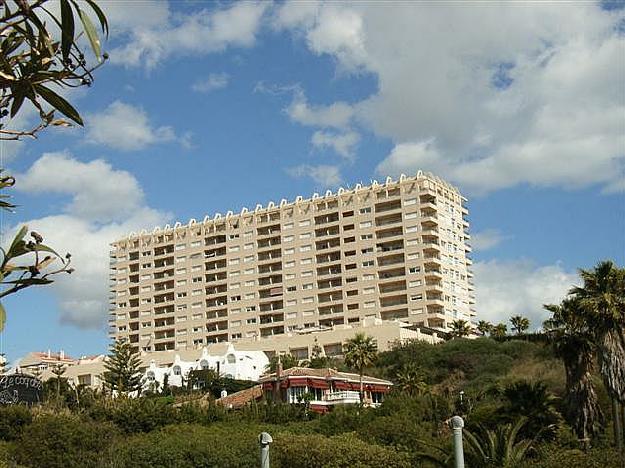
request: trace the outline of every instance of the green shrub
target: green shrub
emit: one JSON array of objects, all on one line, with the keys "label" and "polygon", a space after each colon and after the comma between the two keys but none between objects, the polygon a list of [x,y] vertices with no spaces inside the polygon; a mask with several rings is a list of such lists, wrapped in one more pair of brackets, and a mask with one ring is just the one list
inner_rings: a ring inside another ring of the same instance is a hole
[{"label": "green shrub", "polygon": [[88,410],[88,414],[91,418],[97,421],[108,421],[112,422],[120,428],[123,432],[127,433],[148,432],[163,426],[177,422],[177,410],[167,398],[154,398],[120,399],[122,398],[111,401],[106,401],[94,406]]},{"label": "green shrub", "polygon": [[30,408],[24,405],[11,405],[13,406],[0,407],[0,440],[10,441],[19,437],[24,427],[32,422],[32,414]]},{"label": "green shrub", "polygon": [[287,468],[343,468],[362,467],[406,468],[414,466],[408,454],[389,448],[367,443],[359,439],[353,434],[345,434],[334,437],[325,437],[321,435],[297,435],[281,433],[274,436],[274,442],[271,447],[271,460],[272,466]]},{"label": "green shrub", "polygon": [[86,468],[98,466],[101,451],[111,445],[118,432],[112,424],[81,420],[73,416],[62,416],[46,414],[37,417],[30,425],[25,427],[10,453],[18,464],[26,467],[67,468]]},{"label": "green shrub", "polygon": [[169,426],[147,434],[136,435],[122,441],[110,448],[104,458],[105,466],[113,468],[155,468],[159,467],[194,468],[203,468],[214,467],[227,468],[252,467],[258,464],[259,451],[256,432],[243,426],[228,425],[223,427],[215,425],[208,427],[184,424]]},{"label": "green shrub", "polygon": [[538,448],[537,453],[537,459],[526,462],[521,468],[550,468],[554,467],[563,468],[616,468],[621,466],[621,460],[617,451],[612,448],[593,449],[587,452],[577,449],[562,448],[554,444],[546,444]]}]

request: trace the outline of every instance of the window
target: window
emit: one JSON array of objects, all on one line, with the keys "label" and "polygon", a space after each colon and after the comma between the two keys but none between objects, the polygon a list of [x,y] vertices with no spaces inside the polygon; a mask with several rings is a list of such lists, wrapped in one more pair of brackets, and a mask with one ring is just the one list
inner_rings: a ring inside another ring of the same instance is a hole
[{"label": "window", "polygon": [[303,220],[299,222],[299,226],[302,227],[310,226],[311,225],[311,221],[309,220]]},{"label": "window", "polygon": [[419,258],[419,253],[414,253],[412,254],[408,254],[407,259],[410,260],[415,260]]},{"label": "window", "polygon": [[367,274],[363,275],[363,281],[375,280],[375,275],[373,274]]},{"label": "window", "polygon": [[375,301],[364,302],[364,308],[374,308],[376,304]]},{"label": "window", "polygon": [[234,259],[233,259],[228,262],[230,266],[231,265],[235,265],[240,263],[240,259],[238,258]]},{"label": "window", "polygon": [[247,306],[246,308],[245,306],[245,311],[247,312],[251,312],[256,310],[256,306]]},{"label": "window", "polygon": [[284,254],[287,255],[294,254],[295,250],[294,248],[288,248],[284,250]]},{"label": "window", "polygon": [[290,236],[284,236],[283,238],[283,242],[290,242],[294,240],[294,236],[292,235],[288,235]]},{"label": "window", "polygon": [[202,277],[196,277],[192,278],[192,283],[198,283],[202,282]]},{"label": "window", "polygon": [[375,292],[375,288],[373,287],[368,287],[363,289],[363,294],[373,294]]},{"label": "window", "polygon": [[422,281],[421,280],[418,280],[414,281],[410,281],[409,283],[409,287],[417,287],[422,285]]},{"label": "window", "polygon": [[240,271],[233,271],[229,273],[230,278],[231,277],[235,277],[240,275]]},{"label": "window", "polygon": [[241,321],[239,320],[235,320],[237,321],[231,321],[230,324],[231,327],[240,327],[241,325]]},{"label": "window", "polygon": [[413,219],[417,218],[417,213],[408,213],[405,215],[405,219]]},{"label": "window", "polygon": [[253,243],[247,243],[245,244],[244,245],[244,250],[248,250],[253,249],[254,245]]},{"label": "window", "polygon": [[240,283],[236,282],[238,283],[232,283],[230,286],[231,289],[236,289],[240,288]]},{"label": "window", "polygon": [[296,286],[288,286],[286,289],[287,292],[295,292],[297,288]]},{"label": "window", "polygon": [[371,207],[364,207],[359,210],[360,214],[372,213],[371,212]]},{"label": "window", "polygon": [[256,285],[255,284],[255,280],[247,280],[249,281],[245,281],[245,286],[247,287]]},{"label": "window", "polygon": [[201,271],[202,269],[202,265],[196,265],[191,268],[191,271],[194,272]]},{"label": "window", "polygon": [[253,274],[254,272],[254,268],[250,268],[252,269],[248,269],[244,270],[244,274]]},{"label": "window", "polygon": [[186,274],[187,270],[186,268],[179,268],[175,270],[175,273],[178,274]]},{"label": "window", "polygon": [[287,300],[286,302],[286,306],[293,306],[297,304],[297,300],[295,299],[291,299],[293,300]]},{"label": "window", "polygon": [[296,319],[297,317],[297,312],[290,312],[286,314],[286,318],[289,319]]},{"label": "window", "polygon": [[238,246],[233,246],[228,248],[228,252],[238,252],[240,249],[240,247]]},{"label": "window", "polygon": [[181,280],[176,281],[176,286],[182,286],[187,284],[187,280],[185,279]]},{"label": "window", "polygon": [[307,284],[303,284],[302,287],[303,290],[308,290],[313,289],[313,284],[311,283],[305,283]]},{"label": "window", "polygon": [[236,296],[231,296],[230,299],[231,302],[236,302],[241,300],[241,296],[239,295],[234,295]]},{"label": "window", "polygon": [[286,274],[285,277],[286,280],[295,279],[296,275],[292,273],[288,273],[290,274]]},{"label": "window", "polygon": [[290,223],[287,223],[283,225],[283,229],[286,230],[291,229],[295,226],[294,225],[291,221]]},{"label": "window", "polygon": [[423,294],[414,294],[410,296],[410,300],[413,301],[418,301],[423,299]]},{"label": "window", "polygon": [[312,258],[305,258],[307,259],[302,259],[300,263],[303,265],[311,264],[312,262]]},{"label": "window", "polygon": [[256,318],[248,318],[246,321],[247,324],[255,324],[256,322]]},{"label": "window", "polygon": [[201,254],[200,253],[196,253],[191,255],[190,256],[189,258],[193,260],[199,259],[201,258]]},{"label": "window", "polygon": [[358,295],[358,290],[348,290],[346,293],[347,296],[354,296]]},{"label": "window", "polygon": [[410,233],[417,232],[418,229],[417,226],[411,226],[406,228],[406,233]]},{"label": "window", "polygon": [[406,199],[404,202],[404,206],[407,206],[416,204],[417,201],[416,198],[409,198],[411,199]]},{"label": "window", "polygon": [[368,228],[372,226],[372,222],[371,221],[367,221],[365,222],[361,222],[359,225],[360,228]]},{"label": "window", "polygon": [[285,262],[285,268],[290,268],[295,266],[295,261],[287,261],[289,262]]},{"label": "window", "polygon": [[420,272],[420,267],[416,266],[418,267],[413,267],[409,268],[409,273],[412,274],[416,274]]},{"label": "window", "polygon": [[181,257],[176,257],[175,261],[177,262],[175,263],[182,263],[186,261],[186,256],[179,256]]},{"label": "window", "polygon": [[304,271],[306,272],[302,272],[301,276],[304,277],[308,277],[312,276],[313,272],[311,271]]},{"label": "window", "polygon": [[302,303],[310,303],[314,302],[314,297],[306,297],[302,299]]},{"label": "window", "polygon": [[187,297],[187,293],[185,292],[178,292],[176,295],[177,298],[182,298]]},{"label": "window", "polygon": [[197,296],[202,294],[202,290],[201,289],[197,289],[192,291],[191,296]]},{"label": "window", "polygon": [[299,252],[306,252],[311,250],[312,248],[312,246],[310,245],[304,245],[306,246],[301,246],[299,250],[301,251]]},{"label": "window", "polygon": [[373,239],[373,234],[364,234],[360,236],[361,240],[366,240]]},{"label": "window", "polygon": [[201,245],[201,241],[193,241],[192,243],[191,241],[190,247],[199,247]]},{"label": "window", "polygon": [[311,233],[309,232],[305,233],[303,233],[299,235],[299,238],[302,239],[307,239],[311,238]]},{"label": "window", "polygon": [[365,267],[370,267],[374,266],[374,261],[372,260],[368,261],[366,261],[362,263],[362,266]]},{"label": "window", "polygon": [[255,295],[255,293],[251,292],[253,293],[246,293],[244,296],[245,300],[254,299]]},{"label": "window", "polygon": [[361,249],[361,253],[364,254],[369,254],[373,253],[373,248],[371,247],[369,248]]}]

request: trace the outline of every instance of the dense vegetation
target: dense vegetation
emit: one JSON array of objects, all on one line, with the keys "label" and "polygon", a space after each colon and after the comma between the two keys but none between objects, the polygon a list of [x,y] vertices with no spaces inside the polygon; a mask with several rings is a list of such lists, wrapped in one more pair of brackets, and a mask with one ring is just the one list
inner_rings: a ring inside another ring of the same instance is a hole
[{"label": "dense vegetation", "polygon": [[[257,435],[263,430],[272,434],[271,459],[274,467],[367,466],[409,467],[416,466],[447,466],[451,447],[450,431],[445,421],[454,414],[463,414],[467,423],[467,466],[584,467],[617,467],[618,457],[608,438],[600,437],[584,452],[562,415],[566,384],[564,368],[548,343],[536,343],[522,339],[499,341],[489,338],[455,339],[439,345],[411,342],[379,355],[374,367],[368,367],[364,372],[403,381],[378,409],[344,407],[320,417],[307,411],[305,406],[254,404],[240,411],[228,411],[206,399],[177,406],[175,397],[155,395],[134,399],[111,399],[83,390],[78,401],[62,389],[58,401],[54,382],[47,385],[47,402],[38,408],[8,407],[0,409],[0,455],[8,466],[57,467],[142,467],[165,466],[188,467],[245,467],[258,465]],[[598,385],[598,400],[605,413],[610,415],[608,394]],[[482,453],[491,441],[495,454]],[[515,464],[514,457],[523,451],[522,462]],[[591,376],[599,385],[600,376]]]}]

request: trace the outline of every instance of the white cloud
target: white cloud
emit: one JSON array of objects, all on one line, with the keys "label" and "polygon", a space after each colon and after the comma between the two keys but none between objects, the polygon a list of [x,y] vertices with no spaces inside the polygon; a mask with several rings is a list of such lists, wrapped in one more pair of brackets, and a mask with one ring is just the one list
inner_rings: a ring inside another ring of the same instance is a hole
[{"label": "white cloud", "polygon": [[[423,169],[433,170],[473,193],[489,191],[524,183],[541,186],[579,187],[600,184],[608,190],[617,190],[625,156],[625,138],[622,124],[625,105],[621,91],[625,68],[622,56],[625,49],[625,36],[619,33],[617,25],[625,16],[625,10],[603,11],[598,4],[587,3],[571,9],[548,3],[520,6],[500,3],[481,8],[466,8],[413,2],[394,4],[393,8],[380,8],[369,2],[350,4],[324,3],[296,13],[296,4],[288,3],[278,11],[276,23],[304,40],[313,54],[331,54],[342,72],[371,73],[377,80],[377,92],[351,107],[350,120],[354,119],[393,141],[396,147],[378,167],[380,173],[395,174]],[[299,106],[305,110],[314,107],[305,101]]]},{"label": "white cloud", "polygon": [[321,149],[326,148],[331,148],[339,155],[345,159],[350,161],[354,159],[354,150],[360,139],[360,137],[358,133],[351,131],[344,133],[337,133],[320,131],[316,131],[313,135],[311,141],[314,147]]},{"label": "white cloud", "polygon": [[127,151],[140,150],[152,144],[175,141],[177,137],[173,128],[169,126],[153,127],[146,112],[140,108],[116,100],[100,113],[89,115],[86,120],[87,130],[85,139],[88,143],[105,145],[120,150]]},{"label": "white cloud", "polygon": [[508,319],[514,315],[521,315],[530,318],[532,329],[540,328],[543,321],[549,317],[549,313],[542,308],[543,304],[560,302],[572,286],[578,283],[578,276],[573,272],[565,271],[560,264],[539,266],[529,261],[501,261],[493,260],[486,262],[476,262],[473,269],[475,277],[476,307],[479,320],[487,320],[493,323],[506,322],[509,327]]},{"label": "white cloud", "polygon": [[342,128],[348,126],[353,116],[353,110],[351,106],[344,102],[337,102],[327,106],[310,106],[304,94],[301,90],[296,90],[292,101],[285,111],[290,118],[292,120],[303,125],[310,126]]},{"label": "white cloud", "polygon": [[475,233],[471,235],[471,243],[473,250],[478,251],[483,251],[491,249],[499,245],[503,241],[510,237],[505,235],[496,229],[486,229],[486,230]]},{"label": "white cloud", "polygon": [[229,81],[229,75],[225,73],[212,73],[205,79],[196,81],[192,86],[192,89],[197,92],[206,93],[224,88],[228,85]]},{"label": "white cloud", "polygon": [[[54,294],[58,301],[61,321],[83,328],[100,328],[106,323],[108,304],[108,293],[109,243],[131,232],[165,223],[171,216],[148,207],[145,203],[142,189],[134,177],[127,172],[114,169],[105,161],[99,160],[80,162],[66,153],[50,153],[42,156],[20,179],[19,188],[40,194],[51,193],[64,193],[73,197],[62,213],[25,221],[29,228],[43,234],[46,243],[62,254],[70,251],[75,272],[70,275],[60,275],[46,290]],[[6,238],[13,238],[9,233]]]},{"label": "white cloud", "polygon": [[296,178],[309,177],[321,188],[336,188],[341,184],[342,180],[338,166],[328,165],[319,165],[315,166],[303,164],[303,165],[298,166],[287,169],[287,173],[291,176]]},{"label": "white cloud", "polygon": [[[143,66],[150,70],[172,56],[201,55],[222,51],[229,47],[250,47],[254,45],[257,33],[261,26],[261,19],[269,6],[269,2],[239,2],[228,8],[219,8],[213,11],[205,9],[189,14],[171,14],[166,6],[159,6],[156,14],[150,14],[150,5],[134,7],[138,16],[144,11],[148,13],[149,20],[137,24],[129,20],[119,22],[117,37],[126,43],[110,51],[111,62],[127,66]],[[118,11],[120,6],[111,6],[112,10]]]},{"label": "white cloud", "polygon": [[61,153],[45,153],[23,174],[16,176],[20,183],[16,186],[18,190],[35,194],[48,193],[56,193],[72,195],[72,200],[64,209],[77,218],[104,223],[114,220],[122,220],[139,209],[144,201],[144,194],[136,179],[128,172],[114,169],[105,161],[99,159],[84,163],[73,158],[66,152]]}]

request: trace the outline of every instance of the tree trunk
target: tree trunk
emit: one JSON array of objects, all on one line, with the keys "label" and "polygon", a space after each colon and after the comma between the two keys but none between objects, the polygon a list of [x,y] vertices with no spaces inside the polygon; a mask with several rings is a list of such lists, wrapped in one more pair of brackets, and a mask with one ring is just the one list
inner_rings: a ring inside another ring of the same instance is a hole
[{"label": "tree trunk", "polygon": [[599,433],[604,423],[604,418],[591,378],[591,372],[593,364],[593,358],[592,351],[586,342],[573,341],[569,344],[576,349],[566,349],[561,355],[564,363],[566,375],[566,386],[567,392],[564,400],[565,408],[564,415],[585,449],[589,448],[591,439]]},{"label": "tree trunk", "polygon": [[359,378],[360,376],[360,405],[362,406],[364,401],[363,382],[363,373],[361,369],[360,373]]},{"label": "tree trunk", "polygon": [[619,452],[623,452],[623,430],[620,404],[616,399],[612,399],[613,424],[615,444]]},{"label": "tree trunk", "polygon": [[599,336],[598,350],[598,354],[600,365],[600,372],[609,395],[612,399],[616,399],[620,404],[625,404],[625,336],[623,330],[612,329],[607,331]]}]

